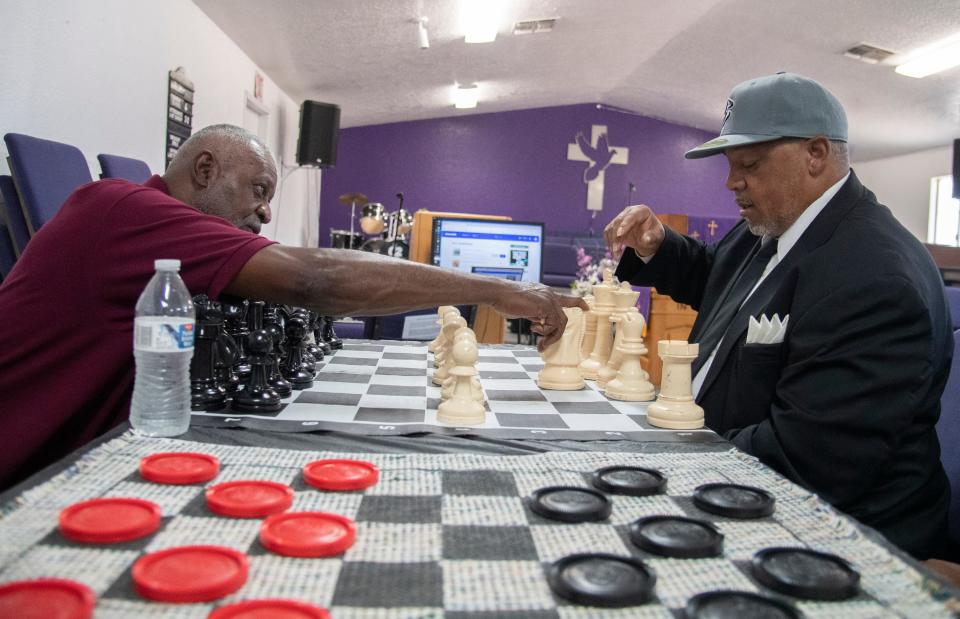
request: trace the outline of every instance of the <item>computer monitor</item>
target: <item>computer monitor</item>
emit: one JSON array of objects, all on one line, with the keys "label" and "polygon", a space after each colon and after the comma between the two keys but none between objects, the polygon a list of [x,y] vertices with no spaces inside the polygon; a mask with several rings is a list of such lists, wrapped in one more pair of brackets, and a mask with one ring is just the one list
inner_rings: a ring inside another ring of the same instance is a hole
[{"label": "computer monitor", "polygon": [[432,264],[473,274],[490,275],[507,279],[537,283],[541,281],[542,273],[543,223],[463,218],[450,218],[436,217],[433,222],[432,247]]}]

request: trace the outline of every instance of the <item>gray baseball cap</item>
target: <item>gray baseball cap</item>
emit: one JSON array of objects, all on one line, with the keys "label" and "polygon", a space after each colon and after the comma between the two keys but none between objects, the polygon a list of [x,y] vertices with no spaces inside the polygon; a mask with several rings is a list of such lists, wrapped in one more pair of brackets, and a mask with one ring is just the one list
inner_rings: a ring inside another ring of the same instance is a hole
[{"label": "gray baseball cap", "polygon": [[779,72],[775,74],[745,81],[735,87],[727,100],[720,136],[684,153],[688,160],[719,154],[728,148],[771,141],[787,137],[807,138],[822,135],[831,140],[847,141],[847,120],[844,110],[837,98],[814,80],[794,73]]}]

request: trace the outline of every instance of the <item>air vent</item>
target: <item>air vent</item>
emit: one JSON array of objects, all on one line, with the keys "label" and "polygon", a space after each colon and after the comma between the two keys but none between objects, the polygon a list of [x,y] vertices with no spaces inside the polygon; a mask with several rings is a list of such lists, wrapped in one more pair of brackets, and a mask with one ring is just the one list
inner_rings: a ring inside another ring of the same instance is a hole
[{"label": "air vent", "polygon": [[544,19],[527,20],[516,22],[513,30],[513,34],[518,35],[522,35],[544,33],[551,32],[554,28],[556,23],[559,18],[548,18]]},{"label": "air vent", "polygon": [[844,52],[845,56],[856,59],[869,64],[878,64],[896,53],[865,43],[861,43],[852,47]]}]

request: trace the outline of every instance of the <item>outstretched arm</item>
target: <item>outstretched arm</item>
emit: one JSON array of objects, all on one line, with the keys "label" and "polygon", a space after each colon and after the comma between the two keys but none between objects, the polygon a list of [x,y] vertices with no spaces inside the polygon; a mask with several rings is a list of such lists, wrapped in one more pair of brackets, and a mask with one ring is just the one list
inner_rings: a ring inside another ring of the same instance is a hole
[{"label": "outstretched arm", "polygon": [[448,304],[489,304],[507,317],[525,317],[535,322],[532,329],[544,336],[540,343],[541,348],[550,345],[562,335],[566,322],[562,307],[588,308],[581,299],[556,294],[549,287],[457,272],[418,263],[365,252],[337,249],[312,249],[272,245],[256,253],[226,287],[225,292],[247,298],[283,303],[306,308],[328,315],[384,315]]}]

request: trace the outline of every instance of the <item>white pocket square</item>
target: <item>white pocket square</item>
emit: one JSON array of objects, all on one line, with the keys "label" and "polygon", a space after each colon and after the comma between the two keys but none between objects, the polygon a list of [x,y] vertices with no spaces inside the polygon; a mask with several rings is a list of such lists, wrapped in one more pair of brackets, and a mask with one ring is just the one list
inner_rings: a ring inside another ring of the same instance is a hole
[{"label": "white pocket square", "polygon": [[774,314],[772,318],[762,315],[759,320],[751,316],[749,320],[746,340],[746,344],[775,344],[783,342],[789,319],[789,315],[787,315],[781,320],[778,314]]}]

